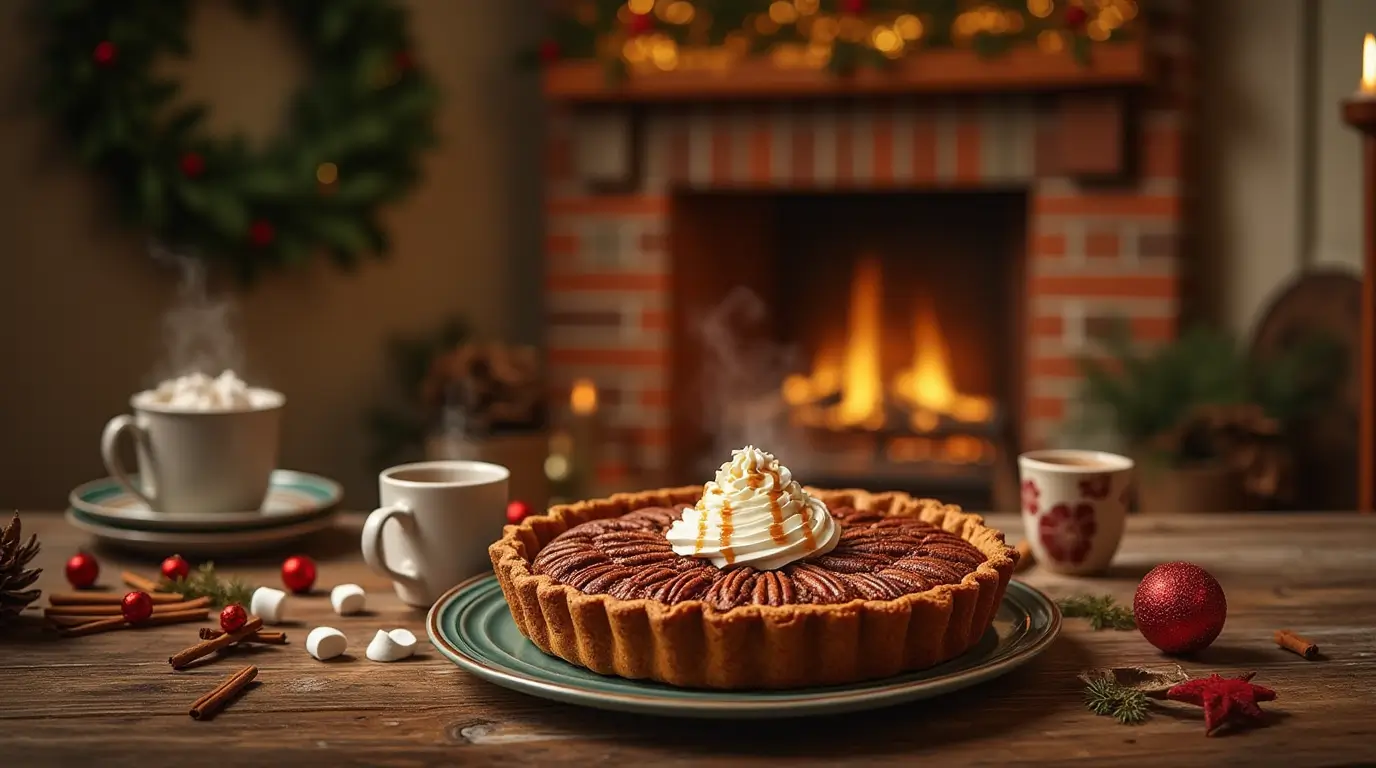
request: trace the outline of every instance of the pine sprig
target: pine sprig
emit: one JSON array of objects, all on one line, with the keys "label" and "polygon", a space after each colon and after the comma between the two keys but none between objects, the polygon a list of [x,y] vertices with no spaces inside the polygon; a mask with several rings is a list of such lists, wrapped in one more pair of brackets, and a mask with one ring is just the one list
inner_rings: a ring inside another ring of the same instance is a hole
[{"label": "pine sprig", "polygon": [[187,599],[209,597],[214,605],[219,608],[236,603],[248,608],[255,587],[236,577],[225,579],[217,574],[213,562],[206,562],[199,566],[198,570],[182,579],[172,580],[165,578],[161,580],[160,588],[183,595]]},{"label": "pine sprig", "polygon": [[1089,681],[1084,692],[1085,703],[1088,709],[1098,715],[1114,717],[1121,724],[1139,724],[1148,718],[1149,701],[1144,692],[1119,685],[1111,678],[1103,677]]},{"label": "pine sprig", "polygon": [[1113,597],[1108,595],[1078,595],[1061,599],[1058,604],[1064,616],[1072,618],[1088,618],[1091,628],[1096,631],[1108,628],[1119,630],[1130,630],[1136,627],[1133,613],[1130,608],[1118,605]]}]

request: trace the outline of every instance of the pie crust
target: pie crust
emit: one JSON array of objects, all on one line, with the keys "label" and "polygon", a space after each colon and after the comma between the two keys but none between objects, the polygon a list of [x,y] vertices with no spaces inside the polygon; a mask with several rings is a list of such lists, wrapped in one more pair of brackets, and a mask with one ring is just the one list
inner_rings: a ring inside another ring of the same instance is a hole
[{"label": "pie crust", "polygon": [[976,645],[989,627],[1014,569],[1017,554],[1004,543],[1003,534],[955,506],[898,493],[871,494],[864,491],[806,489],[832,508],[851,507],[890,516],[912,516],[964,538],[987,558],[960,581],[889,600],[856,600],[837,604],[746,605],[721,611],[697,599],[671,605],[651,599],[622,600],[605,594],[588,594],[532,570],[532,562],[543,547],[568,529],[589,521],[621,516],[639,509],[697,503],[704,489],[701,485],[626,494],[554,507],[548,512],[505,527],[502,538],[488,548],[494,569],[519,630],[544,652],[599,673],[633,679],[648,679],[683,687],[723,689],[781,689],[850,683],[930,667],[956,657]]}]

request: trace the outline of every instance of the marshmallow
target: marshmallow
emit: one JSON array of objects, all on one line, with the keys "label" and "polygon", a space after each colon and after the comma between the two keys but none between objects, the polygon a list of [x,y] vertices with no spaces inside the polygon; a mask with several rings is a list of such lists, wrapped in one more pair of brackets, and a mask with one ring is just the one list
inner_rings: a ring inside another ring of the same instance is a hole
[{"label": "marshmallow", "polygon": [[366,650],[367,659],[378,662],[389,662],[398,661],[409,657],[414,653],[416,642],[415,635],[408,630],[400,628],[389,631],[379,630],[369,644]]},{"label": "marshmallow", "polygon": [[152,400],[180,410],[217,410],[238,408],[254,405],[253,391],[231,370],[226,370],[213,379],[204,373],[198,372],[161,382],[153,391]]},{"label": "marshmallow", "polygon": [[341,584],[331,590],[330,599],[335,612],[342,616],[364,612],[366,599],[366,592],[357,584]]},{"label": "marshmallow", "polygon": [[250,613],[261,618],[265,624],[278,624],[284,620],[284,608],[287,594],[283,591],[267,587],[260,587],[253,593],[250,603]]},{"label": "marshmallow", "polygon": [[308,634],[305,645],[309,654],[318,660],[328,660],[342,655],[347,647],[347,638],[342,632],[334,628],[322,626],[314,629]]}]

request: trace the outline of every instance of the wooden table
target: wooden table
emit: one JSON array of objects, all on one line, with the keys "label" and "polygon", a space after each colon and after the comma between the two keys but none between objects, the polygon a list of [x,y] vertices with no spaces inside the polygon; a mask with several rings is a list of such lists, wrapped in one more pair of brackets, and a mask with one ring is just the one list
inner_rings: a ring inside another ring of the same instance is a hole
[{"label": "wooden table", "polygon": [[[181,765],[541,765],[559,762],[593,765],[915,763],[1009,765],[1050,761],[1108,765],[1311,765],[1376,758],[1376,517],[1332,514],[1271,516],[1134,517],[1113,571],[1105,578],[1076,580],[1028,570],[1021,577],[1054,596],[1105,591],[1129,602],[1138,579],[1158,562],[1183,558],[1204,565],[1222,581],[1230,602],[1229,622],[1215,646],[1182,664],[1193,674],[1257,672],[1256,681],[1279,691],[1267,726],[1207,739],[1197,708],[1157,715],[1143,726],[1123,726],[1084,710],[1076,672],[1089,666],[1147,664],[1164,661],[1136,632],[1090,631],[1081,620],[1069,620],[1062,636],[1045,655],[1005,678],[940,699],[873,712],[798,722],[724,722],[668,720],[579,709],[510,692],[468,676],[424,643],[413,660],[384,666],[363,659],[362,650],[376,629],[406,626],[423,638],[422,612],[406,608],[359,560],[356,543],[361,518],[352,515],[305,550],[320,560],[320,585],[357,581],[369,591],[370,616],[334,617],[325,597],[295,598],[291,607],[302,623],[287,628],[291,645],[242,652],[189,671],[171,672],[166,657],[194,641],[197,625],[181,625],[58,640],[32,620],[0,637],[0,764]],[[64,592],[62,562],[86,540],[53,513],[29,513],[23,522],[43,540],[41,587]],[[259,684],[210,722],[189,719],[189,704],[248,661],[260,666]],[[303,649],[304,633],[323,622],[348,633],[352,657],[329,664],[313,661]],[[1325,658],[1310,662],[1273,646],[1272,630],[1291,627],[1319,643]],[[263,585],[275,582],[279,556],[220,566]],[[112,587],[122,565],[153,572],[153,563],[131,563],[101,551],[102,582]],[[1013,516],[992,517],[1015,541],[1020,534]]]}]

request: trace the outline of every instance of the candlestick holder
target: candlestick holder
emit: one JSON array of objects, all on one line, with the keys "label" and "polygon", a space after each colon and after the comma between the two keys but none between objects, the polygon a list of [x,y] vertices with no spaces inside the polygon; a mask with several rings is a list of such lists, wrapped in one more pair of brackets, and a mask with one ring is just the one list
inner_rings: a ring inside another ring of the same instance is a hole
[{"label": "candlestick holder", "polygon": [[1362,133],[1363,153],[1363,215],[1364,219],[1360,373],[1361,394],[1358,441],[1358,508],[1365,513],[1376,511],[1376,100],[1363,93],[1344,101],[1342,107],[1343,119]]}]

